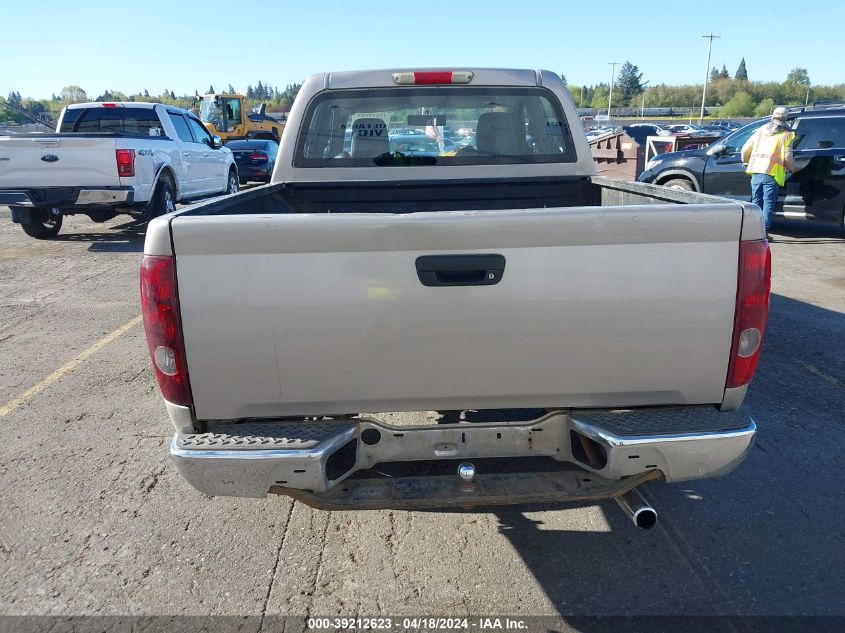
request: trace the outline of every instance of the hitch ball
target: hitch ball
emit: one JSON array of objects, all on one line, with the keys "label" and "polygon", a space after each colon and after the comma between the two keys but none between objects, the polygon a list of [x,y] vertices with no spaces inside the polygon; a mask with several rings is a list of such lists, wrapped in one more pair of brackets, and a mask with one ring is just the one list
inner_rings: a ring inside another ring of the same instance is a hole
[{"label": "hitch ball", "polygon": [[472,481],[474,478],[476,473],[474,465],[471,463],[466,462],[459,465],[457,473],[460,478],[465,481]]}]

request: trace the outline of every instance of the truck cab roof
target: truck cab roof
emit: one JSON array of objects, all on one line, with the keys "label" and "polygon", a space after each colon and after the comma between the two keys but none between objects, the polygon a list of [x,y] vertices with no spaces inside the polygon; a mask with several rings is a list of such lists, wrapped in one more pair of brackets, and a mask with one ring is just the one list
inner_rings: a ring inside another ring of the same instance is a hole
[{"label": "truck cab roof", "polygon": [[99,107],[104,108],[127,107],[147,109],[152,109],[159,105],[165,105],[157,102],[149,103],[151,102],[86,102],[84,103],[76,103],[67,105],[67,109],[87,109]]}]

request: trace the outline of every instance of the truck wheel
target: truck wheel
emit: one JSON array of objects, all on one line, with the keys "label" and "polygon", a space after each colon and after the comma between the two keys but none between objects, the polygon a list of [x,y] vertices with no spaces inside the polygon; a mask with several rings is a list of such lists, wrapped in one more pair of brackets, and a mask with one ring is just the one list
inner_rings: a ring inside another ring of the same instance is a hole
[{"label": "truck wheel", "polygon": [[679,189],[689,191],[694,191],[694,187],[690,181],[684,178],[674,178],[664,182],[663,185],[664,187]]},{"label": "truck wheel", "polygon": [[157,185],[149,218],[150,219],[169,213],[175,210],[175,196],[173,191],[173,187],[169,181],[165,180],[161,180]]},{"label": "truck wheel", "polygon": [[233,194],[238,192],[239,188],[239,181],[238,174],[233,170],[229,172],[227,189],[225,193],[229,194]]},{"label": "truck wheel", "polygon": [[37,239],[47,239],[55,237],[60,231],[64,217],[60,214],[54,214],[49,210],[40,210],[40,215],[37,209],[31,210],[31,221],[20,224],[26,234]]}]

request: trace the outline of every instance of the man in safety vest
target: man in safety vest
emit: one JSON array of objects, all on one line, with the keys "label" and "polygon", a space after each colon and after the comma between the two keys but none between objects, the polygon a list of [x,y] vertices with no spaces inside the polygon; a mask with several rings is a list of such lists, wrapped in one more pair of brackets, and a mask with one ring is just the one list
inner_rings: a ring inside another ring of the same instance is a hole
[{"label": "man in safety vest", "polygon": [[752,201],[762,209],[764,215],[766,232],[768,232],[777,200],[779,188],[784,186],[788,173],[798,171],[793,156],[792,145],[795,135],[786,120],[788,111],[783,107],[776,107],[773,113],[771,121],[758,129],[742,147],[741,154],[743,163],[747,165],[746,171],[751,177]]}]

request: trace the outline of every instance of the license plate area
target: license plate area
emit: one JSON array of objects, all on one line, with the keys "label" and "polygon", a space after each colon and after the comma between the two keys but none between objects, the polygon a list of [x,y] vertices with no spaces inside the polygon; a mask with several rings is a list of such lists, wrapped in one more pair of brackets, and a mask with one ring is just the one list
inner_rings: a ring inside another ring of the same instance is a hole
[{"label": "license plate area", "polygon": [[398,461],[422,461],[436,459],[470,459],[504,457],[528,457],[545,456],[561,461],[569,461],[571,454],[569,427],[569,415],[557,411],[532,422],[518,423],[460,424],[413,427],[401,427],[385,425],[366,419],[359,422],[358,469],[369,468],[378,463]]}]

